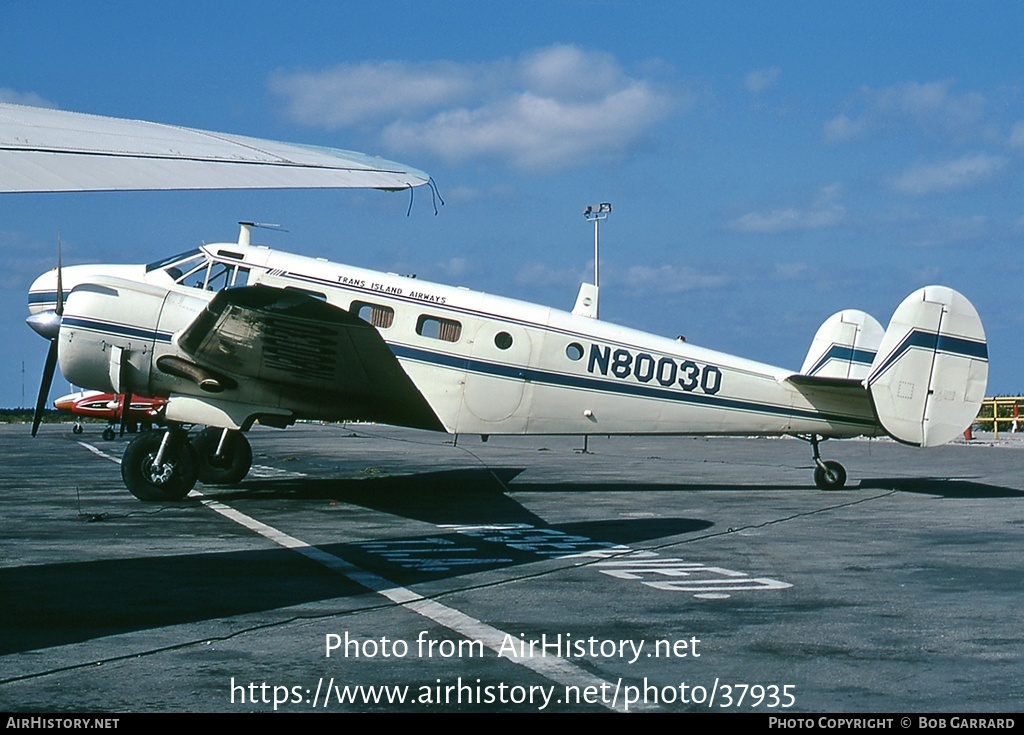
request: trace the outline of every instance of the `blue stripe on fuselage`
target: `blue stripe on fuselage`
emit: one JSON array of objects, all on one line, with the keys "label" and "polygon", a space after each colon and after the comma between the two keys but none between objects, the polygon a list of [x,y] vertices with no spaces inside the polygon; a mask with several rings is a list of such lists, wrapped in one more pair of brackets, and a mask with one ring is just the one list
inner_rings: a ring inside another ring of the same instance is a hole
[{"label": "blue stripe on fuselage", "polygon": [[154,329],[141,327],[113,322],[72,316],[65,316],[62,320],[62,326],[76,327],[92,331],[101,332],[117,336],[143,339],[169,343],[171,339],[171,332],[160,332]]},{"label": "blue stripe on fuselage", "polygon": [[877,426],[873,420],[843,415],[811,411],[713,395],[675,391],[652,386],[564,374],[524,367],[498,364],[460,356],[434,352],[404,345],[388,344],[392,351],[398,357],[494,377],[523,380],[552,386],[681,402],[716,408],[736,410],[796,418],[827,421],[867,427]]}]

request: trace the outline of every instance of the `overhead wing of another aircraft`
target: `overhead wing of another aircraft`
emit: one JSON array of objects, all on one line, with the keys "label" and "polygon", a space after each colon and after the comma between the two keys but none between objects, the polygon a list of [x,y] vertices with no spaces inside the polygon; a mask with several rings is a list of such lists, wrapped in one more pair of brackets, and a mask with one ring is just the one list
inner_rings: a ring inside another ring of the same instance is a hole
[{"label": "overhead wing of another aircraft", "polygon": [[427,184],[427,173],[381,158],[344,150],[301,145],[141,121],[121,119],[0,102],[0,193],[141,190],[297,188],[365,188],[400,190]]}]

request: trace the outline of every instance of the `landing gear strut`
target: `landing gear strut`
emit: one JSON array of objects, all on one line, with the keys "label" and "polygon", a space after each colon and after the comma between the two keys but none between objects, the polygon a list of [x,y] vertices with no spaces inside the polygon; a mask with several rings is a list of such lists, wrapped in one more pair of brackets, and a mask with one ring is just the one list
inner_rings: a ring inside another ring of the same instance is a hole
[{"label": "landing gear strut", "polygon": [[198,479],[205,484],[236,484],[246,476],[252,464],[252,449],[247,439],[240,431],[210,427],[201,432],[191,441],[198,457]]},{"label": "landing gear strut", "polygon": [[154,431],[141,433],[127,445],[122,457],[121,472],[124,483],[132,494],[144,501],[169,501],[180,500],[187,496],[197,481],[199,464],[196,451],[188,440],[187,432],[178,426],[171,426],[165,431]]},{"label": "landing gear strut", "polygon": [[820,438],[816,435],[812,435],[808,440],[812,445],[814,461],[816,465],[814,472],[814,482],[819,489],[826,490],[837,490],[843,488],[846,482],[847,476],[845,468],[837,461],[823,461],[820,456],[819,447]]}]

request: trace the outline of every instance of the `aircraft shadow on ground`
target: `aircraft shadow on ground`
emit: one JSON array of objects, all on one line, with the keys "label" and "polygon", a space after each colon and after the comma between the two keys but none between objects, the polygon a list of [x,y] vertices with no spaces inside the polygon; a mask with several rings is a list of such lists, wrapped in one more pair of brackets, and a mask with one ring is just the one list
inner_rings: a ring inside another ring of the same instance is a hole
[{"label": "aircraft shadow on ground", "polygon": [[[75,562],[0,569],[0,585],[6,601],[0,608],[0,655],[70,644],[107,636],[259,612],[366,593],[366,589],[294,552],[274,549]],[[601,520],[550,525],[508,496],[488,470],[464,470],[409,477],[382,477],[360,480],[281,480],[249,482],[244,489],[209,494],[219,500],[277,497],[327,499],[443,526],[434,534],[392,537],[359,543],[320,543],[317,547],[399,584],[409,585],[530,564],[591,551],[618,553],[639,542],[697,532],[713,526],[709,521],[681,517]],[[327,515],[340,537],[348,536],[345,527],[360,510],[342,508]],[[512,470],[500,476],[506,484],[517,472]]]},{"label": "aircraft shadow on ground", "polygon": [[920,478],[865,478],[860,481],[860,487],[864,489],[878,489],[895,490],[903,492],[932,495],[946,498],[981,499],[1024,497],[1024,491],[1012,488],[965,480],[940,477]]}]

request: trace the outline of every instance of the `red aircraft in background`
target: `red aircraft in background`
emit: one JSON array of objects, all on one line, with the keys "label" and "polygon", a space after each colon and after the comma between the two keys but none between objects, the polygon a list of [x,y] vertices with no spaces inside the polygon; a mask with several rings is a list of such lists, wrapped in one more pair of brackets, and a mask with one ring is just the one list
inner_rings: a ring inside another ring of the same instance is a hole
[{"label": "red aircraft in background", "polygon": [[127,432],[134,433],[140,428],[147,431],[153,424],[162,423],[157,419],[167,401],[163,398],[151,398],[139,396],[131,396],[127,415],[123,416],[125,395],[93,390],[71,393],[55,400],[54,405],[58,410],[70,413],[77,418],[72,430],[76,435],[83,432],[82,417],[106,419],[109,425],[101,433],[105,440],[113,440],[117,435],[117,425],[121,424]]}]

